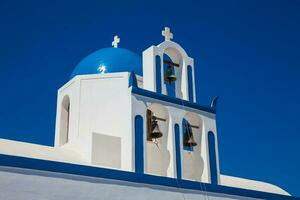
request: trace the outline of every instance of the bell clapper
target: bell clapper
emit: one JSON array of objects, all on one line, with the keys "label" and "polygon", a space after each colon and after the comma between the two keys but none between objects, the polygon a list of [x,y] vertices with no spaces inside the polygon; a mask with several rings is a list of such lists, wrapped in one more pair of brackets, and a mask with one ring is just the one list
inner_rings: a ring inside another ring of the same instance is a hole
[{"label": "bell clapper", "polygon": [[158,139],[156,138],[155,137],[152,141],[156,146],[160,151]]}]

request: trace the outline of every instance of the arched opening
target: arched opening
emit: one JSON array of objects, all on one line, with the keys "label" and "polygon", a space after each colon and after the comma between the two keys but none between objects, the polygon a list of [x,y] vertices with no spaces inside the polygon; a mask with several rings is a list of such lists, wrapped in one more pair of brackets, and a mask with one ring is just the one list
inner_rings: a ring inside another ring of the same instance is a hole
[{"label": "arched opening", "polygon": [[172,65],[172,63],[174,63],[170,57],[166,54],[163,55],[164,71],[164,82],[166,86],[166,94],[171,97],[176,97],[176,81],[174,82],[170,82],[166,80],[167,76],[169,76],[173,74],[174,77],[176,77],[175,72],[175,66]]},{"label": "arched opening", "polygon": [[[146,155],[146,173],[156,175],[164,176],[168,176],[168,170],[170,167],[170,152],[167,147],[168,147],[168,122],[169,122],[167,109],[163,106],[159,104],[154,103],[149,106],[147,112],[147,132]],[[158,131],[162,134],[156,138]]]},{"label": "arched opening", "polygon": [[217,166],[216,149],[215,136],[213,132],[211,131],[208,132],[208,137],[209,155],[210,170],[211,180],[211,184],[218,184]]},{"label": "arched opening", "polygon": [[[197,145],[196,141],[194,140],[194,136],[193,129],[192,125],[184,118],[182,121],[182,127],[183,139],[182,137],[183,145],[183,149],[187,151],[193,151],[194,144],[195,145]],[[192,142],[194,141],[195,141],[193,145]],[[193,127],[196,128],[198,127]]]},{"label": "arched opening", "polygon": [[201,138],[202,138],[203,123],[201,118],[195,113],[188,112],[184,117],[182,121],[182,142],[183,148],[182,157],[183,163],[182,161],[183,169],[183,178],[185,179],[192,180],[201,181],[201,179],[204,167],[204,161],[201,155],[201,146],[202,142]]},{"label": "arched opening", "polygon": [[[166,48],[163,55],[163,59],[164,69],[163,67],[164,73],[164,94],[169,95],[167,96],[182,98],[182,93],[181,89],[182,81],[182,71],[183,61],[182,56],[178,50],[174,48]],[[174,82],[166,81],[166,76],[167,78],[169,74],[173,74],[176,79]]]},{"label": "arched opening", "polygon": [[69,135],[70,119],[70,100],[69,96],[64,96],[63,100],[61,104],[61,108],[60,125],[60,145],[63,145],[67,143],[69,139]]},{"label": "arched opening", "polygon": [[157,55],[156,58],[156,92],[160,94],[162,93],[161,82],[162,84],[161,77],[161,61],[160,56]]},{"label": "arched opening", "polygon": [[190,65],[187,67],[188,81],[188,91],[189,101],[193,102],[194,101],[193,98],[194,100],[193,87],[193,71],[191,66]]},{"label": "arched opening", "polygon": [[144,136],[143,120],[142,116],[138,115],[136,116],[135,117],[134,123],[135,133],[135,171],[138,173],[144,173]]}]

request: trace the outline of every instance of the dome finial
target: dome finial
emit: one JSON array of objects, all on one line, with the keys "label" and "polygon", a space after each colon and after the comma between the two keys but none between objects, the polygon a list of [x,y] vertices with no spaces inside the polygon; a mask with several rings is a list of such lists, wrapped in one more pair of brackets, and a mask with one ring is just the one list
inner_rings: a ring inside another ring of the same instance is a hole
[{"label": "dome finial", "polygon": [[171,41],[169,40],[173,39],[173,33],[170,32],[170,28],[169,27],[165,27],[163,31],[162,32],[162,36],[166,37],[165,38],[165,41]]},{"label": "dome finial", "polygon": [[116,36],[115,34],[114,39],[112,43],[112,45],[115,49],[116,48],[118,47],[118,43],[120,43],[120,39],[117,34]]}]

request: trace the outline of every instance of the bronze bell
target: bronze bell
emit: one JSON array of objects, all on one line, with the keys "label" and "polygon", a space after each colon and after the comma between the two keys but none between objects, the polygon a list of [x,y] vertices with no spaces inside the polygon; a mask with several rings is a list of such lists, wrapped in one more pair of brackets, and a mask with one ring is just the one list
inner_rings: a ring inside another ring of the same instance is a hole
[{"label": "bronze bell", "polygon": [[156,140],[158,138],[162,137],[163,135],[161,131],[159,129],[158,122],[155,120],[153,120],[152,123],[152,130],[150,135],[151,139],[155,139]]},{"label": "bronze bell", "polygon": [[192,147],[197,146],[197,144],[193,136],[193,134],[191,130],[190,131],[190,127],[186,126],[186,132],[184,146],[188,147]]},{"label": "bronze bell", "polygon": [[189,140],[187,142],[187,146],[192,147],[197,146],[197,144],[195,140],[194,139],[193,135],[191,136],[190,136]]},{"label": "bronze bell", "polygon": [[170,65],[168,65],[168,66],[165,73],[165,81],[169,83],[175,82],[177,79],[174,73],[173,67]]}]

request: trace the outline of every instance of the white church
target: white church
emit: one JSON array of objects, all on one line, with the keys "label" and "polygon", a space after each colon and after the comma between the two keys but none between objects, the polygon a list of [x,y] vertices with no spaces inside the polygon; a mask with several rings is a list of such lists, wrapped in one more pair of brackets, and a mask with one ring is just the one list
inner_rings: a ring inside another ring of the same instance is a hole
[{"label": "white church", "polygon": [[84,58],[75,68],[69,80],[57,91],[57,109],[54,147],[0,139],[0,200],[33,200],[37,199],[58,200],[66,199],[79,200],[94,200],[105,199],[114,200],[151,199],[184,200],[204,199],[217,200],[240,199],[298,199],[279,187],[269,183],[220,174],[218,147],[218,134],[216,124],[216,112],[217,96],[209,106],[199,105],[196,100],[195,69],[193,58],[189,56],[182,46],[172,40],[173,35],[167,26],[162,32],[164,42],[151,46],[144,51],[141,56],[129,50],[119,47],[120,38],[115,36],[111,47],[98,50]]}]

